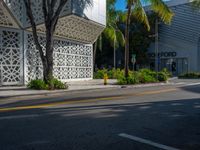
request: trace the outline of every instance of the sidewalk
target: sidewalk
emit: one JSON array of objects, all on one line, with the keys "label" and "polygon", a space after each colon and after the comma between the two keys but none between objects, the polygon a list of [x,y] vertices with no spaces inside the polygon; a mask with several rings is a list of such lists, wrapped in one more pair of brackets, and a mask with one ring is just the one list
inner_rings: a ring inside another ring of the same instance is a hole
[{"label": "sidewalk", "polygon": [[74,91],[90,90],[95,89],[115,88],[119,88],[121,86],[116,85],[117,81],[115,80],[108,80],[108,85],[104,85],[103,83],[103,79],[98,79],[100,80],[96,80],[78,81],[74,81],[68,82],[69,88],[64,90],[55,90],[51,91],[45,90],[35,90],[29,89],[25,86],[4,86],[0,87],[0,99],[3,98],[19,96],[36,95],[50,94],[59,93]]},{"label": "sidewalk", "polygon": [[177,85],[183,85],[196,84],[200,84],[200,80],[183,80],[175,78],[173,79],[174,78],[170,79],[168,83],[153,83],[147,84],[129,85],[126,86],[116,85],[117,81],[112,79],[109,79],[108,81],[108,85],[103,85],[103,79],[99,79],[84,81],[74,81],[68,82],[69,88],[65,90],[55,90],[51,91],[45,90],[33,90],[29,89],[25,86],[4,86],[0,87],[0,101],[2,98],[6,98],[20,96],[42,95],[48,94],[52,94],[68,92],[76,91],[76,92],[80,91],[91,90],[99,89],[114,88],[136,88],[149,87],[158,86]]}]

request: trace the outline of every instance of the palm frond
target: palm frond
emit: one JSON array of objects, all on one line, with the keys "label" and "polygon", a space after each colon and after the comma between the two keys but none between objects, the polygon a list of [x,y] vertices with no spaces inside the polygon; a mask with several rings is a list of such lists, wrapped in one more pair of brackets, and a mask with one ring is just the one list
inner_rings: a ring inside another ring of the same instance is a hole
[{"label": "palm frond", "polygon": [[197,10],[199,10],[200,8],[200,0],[193,0],[192,3],[193,8]]},{"label": "palm frond", "polygon": [[117,43],[123,47],[125,44],[125,39],[123,34],[119,29],[117,30],[116,31],[116,43]]},{"label": "palm frond", "polygon": [[113,44],[115,40],[116,42],[116,36],[115,29],[112,27],[108,27],[108,25],[104,31],[105,36],[110,40],[108,41],[112,41],[111,44],[113,47],[114,45]]},{"label": "palm frond", "polygon": [[174,16],[174,14],[170,9],[163,1],[164,0],[145,0],[146,2],[150,2],[151,7],[154,12],[156,12],[163,22],[167,24],[170,24],[173,16]]},{"label": "palm frond", "polygon": [[134,7],[132,13],[133,17],[137,19],[139,22],[144,23],[144,24],[147,28],[148,32],[150,30],[150,26],[149,23],[148,18],[144,9],[140,0],[135,0]]}]

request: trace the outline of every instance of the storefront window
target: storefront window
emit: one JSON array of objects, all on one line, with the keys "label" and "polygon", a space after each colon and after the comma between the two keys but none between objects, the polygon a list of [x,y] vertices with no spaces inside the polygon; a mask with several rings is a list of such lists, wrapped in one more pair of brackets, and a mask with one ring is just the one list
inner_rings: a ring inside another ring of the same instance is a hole
[{"label": "storefront window", "polygon": [[[159,70],[163,70],[161,69],[166,68],[175,76],[188,72],[188,59],[186,58],[161,58],[161,60],[159,64]],[[155,65],[155,60],[152,60],[150,64],[150,68],[153,69],[155,68],[154,65],[155,67],[154,63]]]}]

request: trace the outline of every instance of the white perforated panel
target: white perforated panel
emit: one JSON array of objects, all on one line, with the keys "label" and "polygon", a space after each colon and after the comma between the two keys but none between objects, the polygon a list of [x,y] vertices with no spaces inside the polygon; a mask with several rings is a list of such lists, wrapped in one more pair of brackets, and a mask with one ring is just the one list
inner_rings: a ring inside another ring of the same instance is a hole
[{"label": "white perforated panel", "polygon": [[[56,36],[59,36],[78,41],[88,43],[92,43],[96,40],[100,33],[104,30],[104,26],[102,26],[93,22],[91,22],[78,16],[70,15],[71,16],[66,16],[59,19],[55,33]],[[45,33],[45,26],[43,25],[41,25],[37,28],[39,32]]]},{"label": "white perforated panel", "polygon": [[[63,81],[66,81],[70,79],[79,79],[92,78],[92,58],[93,60],[92,51],[92,45],[83,44],[74,42],[68,40],[60,39],[55,39],[54,42],[54,76],[59,79]],[[26,59],[25,62],[26,70],[25,68],[26,78],[25,77],[26,81],[27,82],[33,79],[39,79],[43,77],[42,74],[42,65],[39,53],[36,49],[34,44],[32,35],[28,32],[25,36],[25,39],[27,39],[25,49],[25,55]],[[45,44],[45,38],[41,36],[40,37],[41,46]]]},{"label": "white perforated panel", "polygon": [[23,80],[22,72],[23,70],[22,50],[21,45],[22,45],[21,41],[21,37],[22,37],[21,33],[17,31],[7,30],[0,29],[0,35],[1,39],[0,46],[0,80],[1,80],[0,84],[6,85],[21,84],[22,84]]}]

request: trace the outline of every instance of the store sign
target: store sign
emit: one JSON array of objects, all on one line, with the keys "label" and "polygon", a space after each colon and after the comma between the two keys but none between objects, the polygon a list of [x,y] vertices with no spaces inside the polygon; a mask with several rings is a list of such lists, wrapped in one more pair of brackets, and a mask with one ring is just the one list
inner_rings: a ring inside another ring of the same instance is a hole
[{"label": "store sign", "polygon": [[[169,58],[173,57],[176,57],[177,56],[177,52],[160,52],[159,54],[158,52],[158,57],[171,57]],[[156,54],[154,53],[148,53],[148,56],[152,58],[155,58]]]}]

